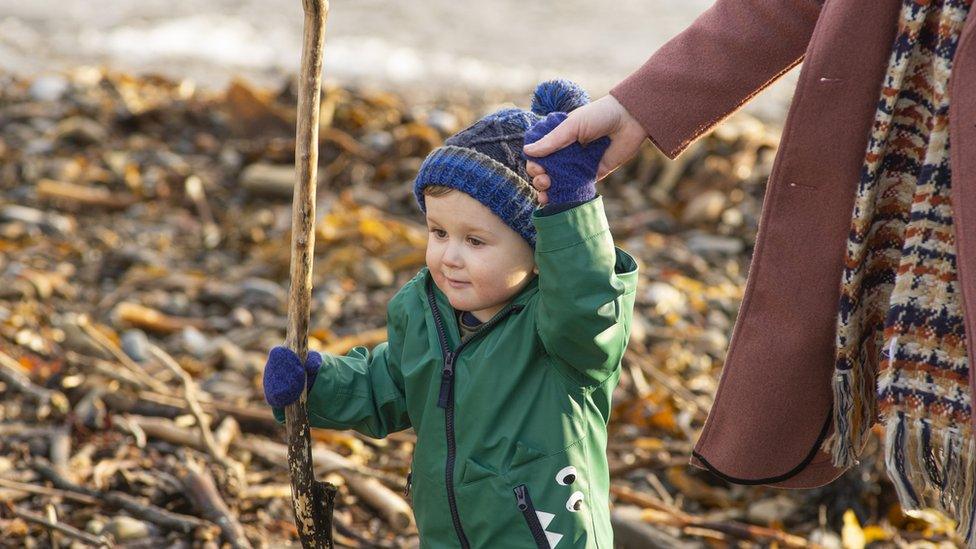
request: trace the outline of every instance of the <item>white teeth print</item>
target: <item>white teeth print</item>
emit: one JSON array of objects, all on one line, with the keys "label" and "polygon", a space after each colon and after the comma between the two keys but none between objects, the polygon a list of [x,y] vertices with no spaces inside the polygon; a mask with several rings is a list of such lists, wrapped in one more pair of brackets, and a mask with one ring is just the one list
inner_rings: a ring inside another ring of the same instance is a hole
[{"label": "white teeth print", "polygon": [[568,511],[575,513],[582,509],[582,504],[584,496],[581,491],[575,491],[566,502],[566,507]]},{"label": "white teeth print", "polygon": [[573,483],[577,476],[577,472],[574,466],[567,466],[562,469],[556,474],[555,479],[558,484],[565,486]]}]

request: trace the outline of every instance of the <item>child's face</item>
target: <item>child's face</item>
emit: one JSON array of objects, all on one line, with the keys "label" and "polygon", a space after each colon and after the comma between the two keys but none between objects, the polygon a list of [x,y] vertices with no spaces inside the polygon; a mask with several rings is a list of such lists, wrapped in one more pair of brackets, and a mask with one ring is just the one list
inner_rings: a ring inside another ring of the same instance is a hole
[{"label": "child's face", "polygon": [[442,196],[425,196],[428,237],[426,262],[436,285],[447,296],[454,309],[472,312],[480,321],[486,321],[501,309],[531,280],[535,267],[533,250],[527,242],[478,201],[463,192],[455,191]]}]

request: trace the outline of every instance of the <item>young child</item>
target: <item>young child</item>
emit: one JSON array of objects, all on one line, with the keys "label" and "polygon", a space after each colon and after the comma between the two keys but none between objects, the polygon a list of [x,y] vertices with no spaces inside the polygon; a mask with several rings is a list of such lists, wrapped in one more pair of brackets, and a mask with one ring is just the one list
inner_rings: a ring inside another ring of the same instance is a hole
[{"label": "young child", "polygon": [[537,161],[550,174],[549,204],[541,210],[524,168],[523,143],[538,140],[566,117],[565,112],[588,102],[586,94],[573,83],[556,80],[539,85],[530,112],[509,108],[489,115],[452,137],[425,158],[413,188],[429,229],[425,267],[394,296],[388,306],[388,341],[371,350],[359,347],[340,357],[311,352],[304,367],[293,352],[280,346],[271,350],[265,372],[265,391],[279,421],[284,421],[282,407],[297,399],[309,375],[308,411],[311,427],[356,430],[376,439],[413,426],[418,436],[407,488],[412,484],[415,515],[423,548],[467,547],[612,547],[606,443],[612,392],[619,378],[621,360],[629,337],[637,275],[636,260],[613,245],[601,199],[595,195],[595,172],[609,140],[573,146]]}]

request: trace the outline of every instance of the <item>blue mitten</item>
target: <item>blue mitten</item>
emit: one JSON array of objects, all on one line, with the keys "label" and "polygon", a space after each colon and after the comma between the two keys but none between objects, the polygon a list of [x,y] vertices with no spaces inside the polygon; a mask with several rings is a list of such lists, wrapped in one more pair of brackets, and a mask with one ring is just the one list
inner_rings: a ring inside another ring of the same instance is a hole
[{"label": "blue mitten", "polygon": [[288,348],[281,346],[276,346],[271,350],[265,367],[263,376],[266,401],[273,407],[282,408],[298,400],[305,386],[311,387],[323,362],[322,355],[314,351],[308,351],[305,365],[303,366],[297,354]]},{"label": "blue mitten", "polygon": [[[560,150],[543,157],[534,157],[525,155],[526,159],[540,164],[545,170],[550,179],[551,184],[547,192],[550,206],[573,202],[586,202],[596,196],[595,181],[600,159],[612,141],[607,137],[602,137],[585,145],[575,142]],[[547,134],[567,118],[566,112],[553,112],[535,124],[525,133],[524,140],[525,144],[534,143]]]}]

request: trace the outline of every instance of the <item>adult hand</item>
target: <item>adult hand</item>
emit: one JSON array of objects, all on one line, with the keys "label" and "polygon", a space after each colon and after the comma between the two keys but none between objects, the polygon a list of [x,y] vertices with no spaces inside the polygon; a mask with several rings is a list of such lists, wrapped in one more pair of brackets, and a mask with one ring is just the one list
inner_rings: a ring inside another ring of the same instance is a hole
[{"label": "adult hand", "polygon": [[[609,136],[612,142],[600,161],[597,172],[597,179],[602,179],[634,155],[647,135],[640,123],[611,95],[607,95],[597,100],[578,108],[569,113],[567,119],[540,140],[525,146],[524,151],[527,156],[543,157],[576,142],[585,144],[604,136]],[[532,184],[540,192],[539,200],[542,205],[548,203],[547,190],[551,182],[543,167],[537,163],[529,161],[526,165],[528,174],[533,177]]]},{"label": "adult hand", "polygon": [[263,377],[266,400],[272,407],[282,408],[296,401],[306,387],[311,388],[323,361],[322,356],[317,352],[308,350],[305,364],[302,365],[298,355],[292,350],[282,346],[277,346],[270,350]]}]

